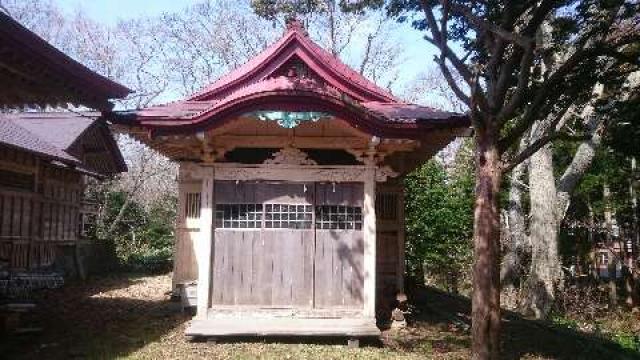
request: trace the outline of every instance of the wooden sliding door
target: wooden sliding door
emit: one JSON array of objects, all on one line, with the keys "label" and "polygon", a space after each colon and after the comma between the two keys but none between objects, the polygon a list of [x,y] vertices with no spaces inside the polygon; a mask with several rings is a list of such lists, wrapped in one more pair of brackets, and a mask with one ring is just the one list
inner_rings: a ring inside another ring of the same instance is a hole
[{"label": "wooden sliding door", "polygon": [[364,278],[363,265],[364,249],[362,208],[363,200],[363,185],[359,183],[336,184],[330,183],[317,183],[316,188],[316,227],[315,268],[315,308],[361,308],[363,304],[363,292]]},{"label": "wooden sliding door", "polygon": [[215,190],[216,207],[213,264],[212,303],[222,305],[255,305],[271,307],[312,307],[313,257],[314,232],[313,227],[313,184],[292,183],[245,182],[221,181],[216,183]]},{"label": "wooden sliding door", "polygon": [[363,189],[362,184],[336,184],[277,182],[251,182],[217,181],[215,187],[215,234],[213,242],[212,287],[212,306],[239,305],[279,308],[360,308],[363,303],[363,264],[362,205]]}]

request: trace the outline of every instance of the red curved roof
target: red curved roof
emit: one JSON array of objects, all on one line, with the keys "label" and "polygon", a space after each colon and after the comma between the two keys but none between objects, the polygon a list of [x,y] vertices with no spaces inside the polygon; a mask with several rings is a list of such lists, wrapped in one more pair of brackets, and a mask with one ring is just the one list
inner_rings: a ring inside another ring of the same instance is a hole
[{"label": "red curved roof", "polygon": [[298,24],[294,22],[280,39],[246,63],[220,78],[192,96],[189,100],[205,100],[219,97],[238,87],[245,86],[249,83],[260,81],[272,76],[281,66],[293,57],[299,58],[306,63],[310,70],[319,75],[329,84],[339,89],[360,101],[398,101],[391,93],[372,82],[343,63],[336,57],[309,39],[304,29]]},{"label": "red curved roof", "polygon": [[135,111],[112,114],[111,121],[126,125],[143,127],[154,133],[173,133],[198,131],[215,127],[245,113],[257,110],[315,111],[325,111],[341,117],[356,127],[381,137],[394,137],[417,138],[432,128],[453,127],[469,127],[469,121],[466,115],[442,111],[431,108],[401,102],[391,94],[365,78],[310,40],[301,26],[294,22],[288,29],[282,38],[245,64],[224,76],[187,99],[163,105],[155,106]]}]

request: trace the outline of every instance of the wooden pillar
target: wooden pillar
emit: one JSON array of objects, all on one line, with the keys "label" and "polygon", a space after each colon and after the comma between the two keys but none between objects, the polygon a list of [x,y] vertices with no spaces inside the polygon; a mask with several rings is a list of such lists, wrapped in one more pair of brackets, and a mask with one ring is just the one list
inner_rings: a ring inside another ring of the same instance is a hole
[{"label": "wooden pillar", "polygon": [[375,318],[376,282],[376,225],[375,202],[375,176],[376,169],[372,164],[366,171],[364,183],[363,226],[364,234],[364,316]]},{"label": "wooden pillar", "polygon": [[184,231],[186,214],[185,215],[186,201],[185,176],[185,163],[180,163],[178,170],[178,198],[176,220],[174,227],[174,233],[173,260],[172,292],[177,290],[177,280],[178,268],[181,264],[179,263],[178,252],[181,245],[181,232]]},{"label": "wooden pillar", "polygon": [[210,301],[212,247],[213,235],[214,173],[214,167],[203,167],[201,172],[202,178],[200,219],[200,233],[196,247],[196,251],[198,262],[197,304],[197,310],[196,317],[199,319],[206,319]]}]

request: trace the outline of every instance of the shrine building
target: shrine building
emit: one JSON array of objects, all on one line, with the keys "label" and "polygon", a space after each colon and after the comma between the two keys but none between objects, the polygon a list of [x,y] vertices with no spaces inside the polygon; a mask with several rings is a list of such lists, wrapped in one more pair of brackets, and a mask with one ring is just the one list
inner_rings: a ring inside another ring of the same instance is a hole
[{"label": "shrine building", "polygon": [[255,335],[372,336],[379,334],[375,318],[387,314],[395,296],[404,291],[404,231],[402,178],[457,137],[470,134],[468,116],[403,102],[386,90],[374,84],[313,42],[299,23],[292,20],[283,36],[256,57],[184,100],[137,110],[112,113],[109,119],[121,129],[179,164],[179,213],[177,221],[173,289],[187,289],[195,283],[193,298],[197,304],[196,316],[186,331],[189,336]]}]

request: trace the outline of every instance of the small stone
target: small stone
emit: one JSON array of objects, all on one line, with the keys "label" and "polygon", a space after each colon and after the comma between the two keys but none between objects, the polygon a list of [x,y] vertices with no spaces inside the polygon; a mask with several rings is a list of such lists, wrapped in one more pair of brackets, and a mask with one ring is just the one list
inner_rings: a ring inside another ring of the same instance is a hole
[{"label": "small stone", "polygon": [[405,317],[403,312],[399,309],[398,310],[397,308],[393,310],[391,316],[394,322],[399,321],[405,321]]}]

